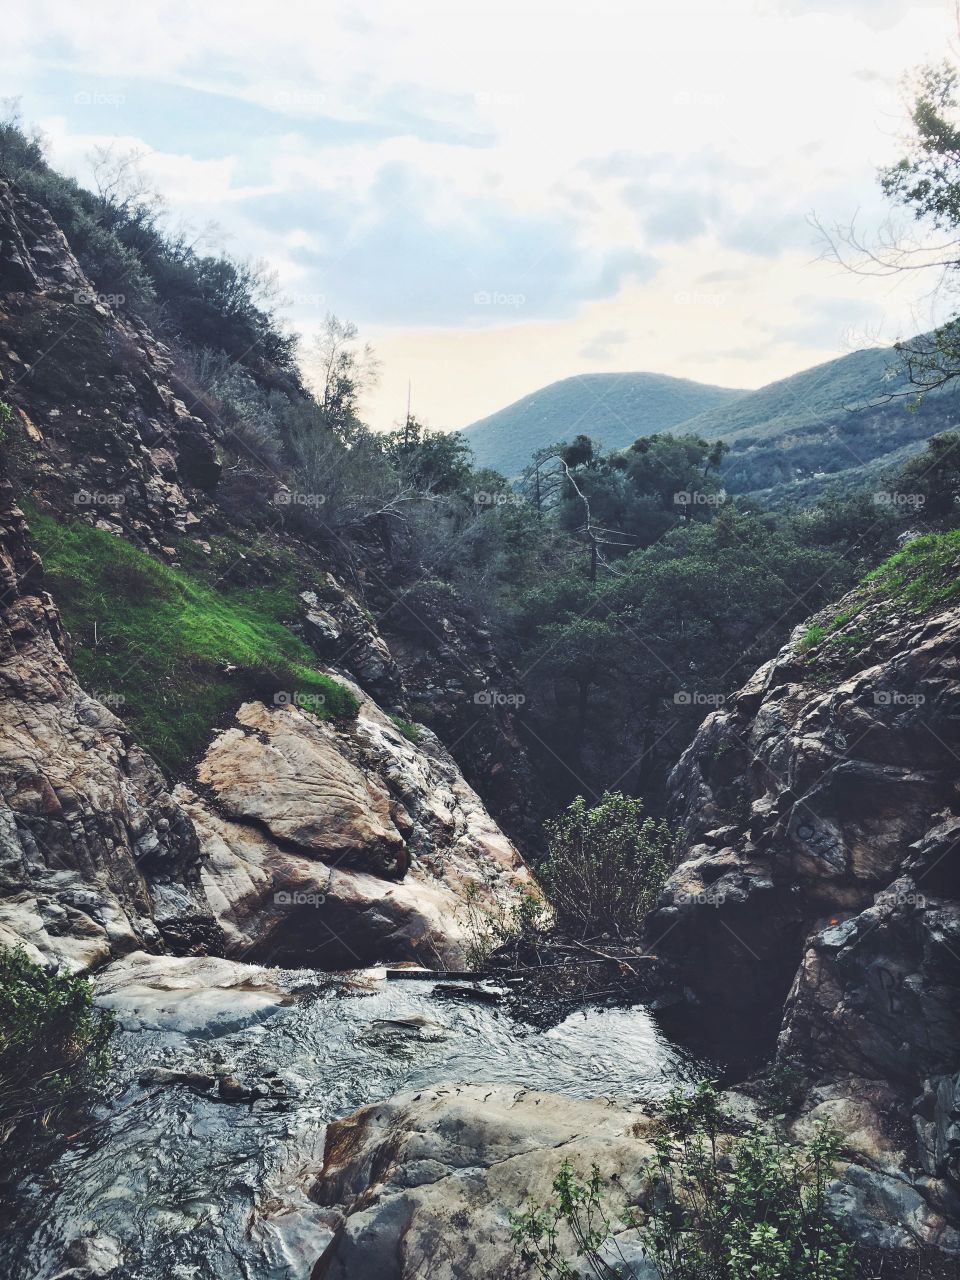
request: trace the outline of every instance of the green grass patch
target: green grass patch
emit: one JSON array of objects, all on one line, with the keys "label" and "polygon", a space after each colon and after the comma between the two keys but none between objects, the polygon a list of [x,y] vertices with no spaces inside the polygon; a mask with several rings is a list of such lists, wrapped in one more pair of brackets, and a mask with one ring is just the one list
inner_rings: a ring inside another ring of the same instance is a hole
[{"label": "green grass patch", "polygon": [[960,528],[943,533],[929,534],[913,540],[865,577],[864,582],[873,597],[880,596],[905,605],[911,612],[922,613],[938,607],[944,607],[960,598],[960,576],[957,571],[957,563],[960,558]]},{"label": "green grass patch", "polygon": [[810,626],[801,639],[798,646],[799,652],[804,653],[808,652],[819,644],[827,636],[827,631],[825,627],[818,625]]},{"label": "green grass patch", "polygon": [[226,720],[244,698],[259,697],[271,701],[276,693],[298,694],[319,718],[353,718],[359,705],[349,690],[314,669],[315,655],[308,645],[283,624],[297,617],[297,600],[292,576],[277,583],[220,589],[184,569],[161,564],[117,536],[79,523],[62,526],[48,516],[31,516],[33,539],[44,561],[47,582],[74,642],[74,668],[83,685],[111,705],[165,768],[180,775],[208,742],[212,728]]},{"label": "green grass patch", "polygon": [[388,717],[394,724],[403,736],[416,745],[420,739],[420,731],[419,726],[392,713],[388,713]]},{"label": "green grass patch", "polygon": [[941,533],[932,533],[914,539],[865,576],[854,594],[853,602],[822,624],[811,625],[798,643],[798,653],[805,654],[821,646],[823,654],[848,659],[870,642],[869,630],[861,626],[844,634],[837,634],[867,607],[878,602],[886,602],[918,615],[946,606],[960,599],[960,575],[957,570],[960,553],[960,529]]}]

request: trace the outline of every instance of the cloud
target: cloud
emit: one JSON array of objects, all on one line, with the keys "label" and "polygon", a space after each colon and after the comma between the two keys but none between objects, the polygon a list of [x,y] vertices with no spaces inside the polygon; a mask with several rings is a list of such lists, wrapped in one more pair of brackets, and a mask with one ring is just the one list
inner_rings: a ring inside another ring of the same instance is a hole
[{"label": "cloud", "polygon": [[608,361],[614,356],[615,352],[624,346],[628,340],[628,332],[619,328],[618,330],[605,330],[598,333],[588,342],[581,346],[579,353],[582,358],[589,361]]},{"label": "cloud", "polygon": [[144,0],[69,7],[58,0],[14,0],[5,16],[0,81],[52,135],[53,159],[84,178],[89,146],[114,140],[148,149],[150,169],[183,217],[222,224],[232,253],[267,259],[278,270],[293,321],[310,331],[333,308],[378,338],[386,363],[383,388],[370,407],[376,421],[388,421],[412,372],[425,414],[439,425],[459,425],[544,382],[609,362],[741,385],[757,383],[831,354],[848,317],[907,329],[915,294],[839,277],[814,264],[807,212],[842,221],[860,207],[867,225],[881,212],[875,169],[896,155],[893,88],[902,70],[942,49],[951,27],[946,7],[878,0],[768,0],[759,8],[736,0],[576,0],[559,7],[546,0],[514,0],[508,12],[470,0],[354,1],[349,7],[288,0],[265,16],[260,0]]}]

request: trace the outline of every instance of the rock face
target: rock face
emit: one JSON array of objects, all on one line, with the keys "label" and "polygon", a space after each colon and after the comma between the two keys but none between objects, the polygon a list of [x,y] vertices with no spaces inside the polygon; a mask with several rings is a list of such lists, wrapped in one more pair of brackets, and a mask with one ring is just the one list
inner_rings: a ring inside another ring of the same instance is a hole
[{"label": "rock face", "polygon": [[351,688],[362,704],[357,721],[338,731],[297,708],[245,704],[238,714],[238,726],[218,736],[197,769],[202,796],[181,788],[176,795],[196,824],[205,856],[203,877],[206,894],[227,937],[229,954],[346,968],[385,959],[416,958],[430,965],[463,966],[473,927],[483,925],[478,912],[502,913],[537,888],[521,860],[462,777],[456,765],[428,729],[413,745],[356,685]]},{"label": "rock face", "polygon": [[194,509],[206,505],[205,492],[215,487],[220,473],[214,429],[192,414],[173,389],[170,354],[143,326],[96,293],[72,255],[63,236],[44,209],[25,198],[13,185],[0,179],[0,392],[19,414],[32,450],[24,462],[32,492],[51,507],[121,533],[157,552],[171,534],[183,533],[200,521]]},{"label": "rock face", "polygon": [[7,484],[0,490],[0,567],[4,591],[0,623],[0,850],[0,942],[23,942],[34,958],[59,959],[83,968],[132,948],[216,943],[217,932],[200,890],[200,851],[192,824],[172,798],[154,762],[138,748],[120,720],[79,687],[67,664],[65,637],[50,597],[43,592],[39,562],[29,547],[26,525]]},{"label": "rock face", "polygon": [[808,1105],[825,1086],[843,1111],[882,1089],[908,1122],[903,1154],[850,1184],[851,1203],[901,1205],[903,1225],[878,1243],[925,1242],[956,1250],[960,1238],[944,1219],[959,1220],[954,1080],[960,1065],[960,831],[957,782],[960,753],[960,613],[953,608],[921,619],[884,600],[836,629],[838,662],[805,653],[797,637],[721,710],[708,718],[672,776],[674,807],[690,838],[687,856],[670,880],[649,928],[650,946],[675,966],[698,1005],[701,1022],[718,1028],[749,1024],[763,1028],[767,1048],[799,1066],[808,1084]]},{"label": "rock face", "polygon": [[[599,1100],[582,1101],[506,1086],[455,1086],[401,1095],[363,1110],[329,1127],[323,1167],[312,1194],[317,1203],[341,1211],[344,1221],[313,1271],[312,1280],[447,1280],[526,1276],[512,1245],[508,1213],[530,1202],[546,1203],[560,1163],[567,1158],[582,1179],[595,1162],[606,1181],[616,1174],[610,1210],[617,1212],[617,1196],[643,1201],[643,1167],[652,1154],[653,1123],[643,1112]],[[616,1237],[619,1255],[631,1262],[636,1280],[656,1280],[657,1270],[641,1255],[631,1232],[622,1230]],[[573,1258],[573,1242],[560,1236],[560,1247]]]}]

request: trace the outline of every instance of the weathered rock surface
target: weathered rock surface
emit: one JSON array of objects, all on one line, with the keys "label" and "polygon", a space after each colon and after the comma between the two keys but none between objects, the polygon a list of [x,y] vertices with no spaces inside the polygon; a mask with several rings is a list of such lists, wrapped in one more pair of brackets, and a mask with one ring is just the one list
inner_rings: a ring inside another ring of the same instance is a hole
[{"label": "weathered rock surface", "polygon": [[0,571],[4,589],[0,631],[0,940],[9,944],[22,941],[34,958],[65,960],[74,967],[86,967],[133,948],[215,941],[216,929],[202,899],[199,882],[199,848],[193,826],[171,796],[158,769],[109,710],[79,687],[67,663],[65,637],[50,597],[42,591],[39,561],[30,549],[25,522],[6,484],[0,492]]},{"label": "weathered rock surface", "polygon": [[357,721],[338,731],[297,708],[245,704],[238,714],[238,727],[221,734],[197,769],[203,795],[180,788],[177,797],[196,824],[204,854],[203,879],[207,897],[228,940],[228,953],[291,962],[350,967],[385,959],[418,958],[428,964],[462,965],[479,909],[508,911],[523,892],[537,892],[529,872],[442,747],[427,729],[413,745],[356,685],[351,688],[362,704]]},{"label": "weathered rock surface", "polygon": [[[919,1240],[955,1252],[960,1209],[953,1081],[960,1066],[960,773],[960,613],[954,609],[919,619],[883,601],[852,621],[842,670],[805,659],[794,640],[722,709],[708,718],[673,774],[674,807],[690,838],[687,856],[670,880],[649,929],[650,945],[671,962],[698,1003],[702,1024],[764,1027],[767,1050],[779,1039],[779,1057],[798,1066],[807,1086],[806,1110],[822,1109],[826,1096],[863,1151],[873,1147],[876,1165],[853,1177],[846,1190],[850,1212],[876,1210],[877,1245],[890,1248]],[[899,1135],[883,1132],[890,1113],[901,1118]],[[872,1112],[867,1100],[880,1096],[887,1102]],[[836,651],[848,636],[841,624]]]},{"label": "weathered rock surface", "polygon": [[96,981],[96,1003],[115,1012],[121,1024],[128,1030],[170,1031],[182,1035],[209,1037],[223,1035],[264,1020],[293,1002],[296,986],[283,971],[212,957],[180,957],[134,952],[112,963],[98,973]]},{"label": "weathered rock surface", "polygon": [[65,238],[45,210],[25,197],[14,185],[0,179],[0,390],[20,415],[26,446],[17,460],[36,497],[53,508],[121,533],[158,552],[165,537],[201,523],[194,508],[205,508],[205,492],[215,487],[220,473],[213,428],[192,414],[173,389],[170,354],[142,324],[96,293],[70,251]]},{"label": "weathered rock surface", "polygon": [[[579,1176],[588,1177],[594,1162],[605,1179],[612,1179],[612,1212],[629,1197],[636,1204],[644,1195],[644,1166],[652,1153],[653,1122],[640,1110],[616,1106],[606,1100],[578,1100],[503,1086],[452,1085],[445,1088],[403,1093],[329,1126],[323,1165],[312,1194],[317,1203],[341,1211],[344,1221],[314,1269],[312,1280],[441,1280],[487,1280],[488,1276],[519,1277],[526,1275],[513,1250],[508,1215],[531,1202],[544,1203],[551,1198],[551,1185],[562,1161],[567,1158]],[[619,1232],[616,1240],[622,1256],[635,1264],[636,1280],[655,1280],[657,1270],[641,1255],[631,1232]],[[574,1252],[570,1240],[560,1239],[570,1258]]]}]

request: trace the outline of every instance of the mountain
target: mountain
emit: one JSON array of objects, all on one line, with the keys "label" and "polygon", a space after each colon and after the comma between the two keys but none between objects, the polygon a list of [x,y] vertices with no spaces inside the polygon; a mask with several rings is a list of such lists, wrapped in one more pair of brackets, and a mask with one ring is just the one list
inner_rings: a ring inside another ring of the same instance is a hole
[{"label": "mountain", "polygon": [[534,392],[466,428],[463,433],[473,449],[477,465],[491,467],[510,477],[520,472],[534,451],[583,432],[610,449],[624,448],[639,436],[669,430],[690,418],[718,409],[744,395],[743,391],[652,373],[591,373],[567,378]]},{"label": "mountain", "polygon": [[833,483],[849,488],[870,483],[880,474],[918,450],[931,435],[954,426],[960,418],[960,390],[955,383],[929,395],[916,407],[893,348],[871,348],[853,352],[742,395],[736,401],[714,407],[684,422],[678,429],[727,442],[732,449],[723,469],[726,488],[733,493],[751,492],[777,502],[801,495],[806,502]]},{"label": "mountain", "polygon": [[894,348],[869,348],[845,355],[748,392],[647,373],[593,374],[558,381],[471,425],[464,431],[479,463],[515,476],[536,449],[583,432],[611,449],[627,447],[637,436],[655,432],[690,433],[724,441],[731,447],[722,472],[727,492],[752,495],[776,506],[812,501],[830,485],[850,489],[880,481],[883,474],[921,448],[930,436],[960,423],[960,386],[952,384],[914,405]]}]

